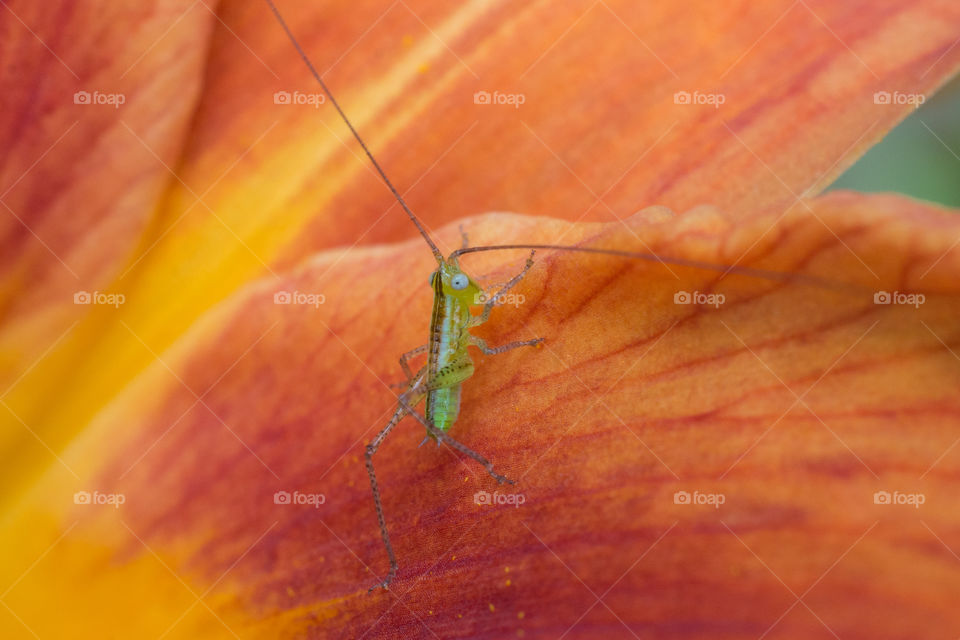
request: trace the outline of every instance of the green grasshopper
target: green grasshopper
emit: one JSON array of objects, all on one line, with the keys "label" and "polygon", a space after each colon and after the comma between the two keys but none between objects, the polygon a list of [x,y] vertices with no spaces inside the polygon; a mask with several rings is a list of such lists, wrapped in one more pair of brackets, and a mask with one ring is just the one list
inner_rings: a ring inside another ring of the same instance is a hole
[{"label": "green grasshopper", "polygon": [[[515,484],[512,480],[496,472],[491,462],[447,433],[456,422],[460,408],[461,385],[474,374],[474,365],[467,348],[472,345],[489,356],[521,347],[534,347],[543,342],[543,337],[491,347],[468,331],[487,321],[493,309],[508,291],[522,279],[533,265],[533,255],[536,250],[556,250],[599,254],[652,261],[667,265],[683,266],[783,282],[804,283],[826,288],[836,288],[836,284],[815,277],[736,266],[721,265],[685,259],[660,257],[655,254],[586,247],[533,244],[521,244],[468,247],[465,233],[462,247],[445,258],[370,151],[334,97],[286,23],[272,0],[266,1],[310,71],[357,141],[384,182],[426,242],[439,266],[428,278],[434,297],[428,343],[401,355],[400,364],[406,378],[404,391],[399,395],[397,409],[387,424],[367,446],[365,456],[380,531],[390,564],[386,578],[368,589],[388,588],[398,571],[398,564],[390,539],[372,459],[389,433],[407,415],[413,416],[427,431],[425,442],[432,438],[439,444],[445,444],[478,462],[499,483]],[[519,249],[531,251],[524,268],[493,295],[488,295],[459,265],[459,257],[467,253]],[[408,363],[411,358],[427,352],[427,363],[416,372],[411,371]],[[425,400],[425,410],[422,416],[415,408]],[[482,312],[474,316],[471,309],[482,304]]]}]

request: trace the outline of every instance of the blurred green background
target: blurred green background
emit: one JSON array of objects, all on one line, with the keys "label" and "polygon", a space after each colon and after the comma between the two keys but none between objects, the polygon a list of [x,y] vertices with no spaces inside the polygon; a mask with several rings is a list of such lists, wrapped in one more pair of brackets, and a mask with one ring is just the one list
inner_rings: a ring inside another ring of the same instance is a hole
[{"label": "blurred green background", "polygon": [[896,192],[929,201],[960,208],[960,75],[932,96],[832,184],[828,189],[851,189],[863,192]]}]

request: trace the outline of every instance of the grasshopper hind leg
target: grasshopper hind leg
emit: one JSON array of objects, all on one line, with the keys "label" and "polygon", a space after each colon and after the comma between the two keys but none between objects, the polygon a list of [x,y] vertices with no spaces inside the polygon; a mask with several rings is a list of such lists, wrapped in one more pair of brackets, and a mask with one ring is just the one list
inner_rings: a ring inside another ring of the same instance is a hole
[{"label": "grasshopper hind leg", "polygon": [[499,474],[495,471],[492,463],[483,456],[448,435],[421,416],[414,408],[423,396],[422,382],[412,383],[408,391],[399,397],[399,406],[387,424],[366,447],[365,456],[366,467],[370,481],[380,533],[389,559],[390,568],[384,580],[369,588],[368,593],[378,588],[387,589],[397,574],[398,564],[391,542],[385,519],[381,496],[373,464],[373,457],[387,436],[406,414],[412,415],[437,439],[438,443],[445,443],[481,464],[490,475],[499,483],[515,484],[513,480]]},{"label": "grasshopper hind leg", "polygon": [[497,480],[498,484],[506,483],[512,485],[516,482],[497,473],[494,468],[492,463],[480,454],[465,445],[424,421],[432,431],[437,439],[447,444],[469,457],[473,459],[483,466],[490,476]]},{"label": "grasshopper hind leg", "polygon": [[365,461],[375,505],[375,509],[382,539],[389,558],[390,568],[384,580],[370,588],[367,592],[371,592],[377,588],[388,589],[397,572],[398,564],[391,542],[385,519],[380,492],[373,464],[373,457],[387,436],[402,419],[419,402],[423,395],[421,389],[422,383],[418,376],[418,381],[410,383],[407,391],[400,395],[397,409],[387,424],[366,447],[365,456]]},{"label": "grasshopper hind leg", "polygon": [[425,427],[431,435],[437,439],[438,443],[445,443],[465,455],[471,458],[480,464],[488,473],[492,477],[500,484],[506,483],[511,485],[516,483],[514,481],[496,472],[492,463],[483,456],[469,447],[450,436],[427,420],[422,416],[401,398],[401,407],[407,413],[411,415]]},{"label": "grasshopper hind leg", "polygon": [[373,464],[373,457],[384,440],[391,430],[396,426],[406,413],[403,407],[398,407],[390,421],[366,447],[365,460],[374,500],[376,513],[382,539],[389,558],[390,568],[386,578],[381,582],[371,587],[370,592],[379,587],[387,589],[395,576],[397,571],[398,565],[391,543],[385,520],[380,493]]}]

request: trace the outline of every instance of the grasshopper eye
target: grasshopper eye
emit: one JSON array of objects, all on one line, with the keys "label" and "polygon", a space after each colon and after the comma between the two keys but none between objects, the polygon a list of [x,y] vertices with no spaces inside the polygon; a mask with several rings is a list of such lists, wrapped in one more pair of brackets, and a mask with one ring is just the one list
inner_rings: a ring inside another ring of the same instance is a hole
[{"label": "grasshopper eye", "polygon": [[451,287],[455,290],[463,290],[469,285],[469,279],[464,273],[460,273],[455,275],[451,278],[450,283]]}]

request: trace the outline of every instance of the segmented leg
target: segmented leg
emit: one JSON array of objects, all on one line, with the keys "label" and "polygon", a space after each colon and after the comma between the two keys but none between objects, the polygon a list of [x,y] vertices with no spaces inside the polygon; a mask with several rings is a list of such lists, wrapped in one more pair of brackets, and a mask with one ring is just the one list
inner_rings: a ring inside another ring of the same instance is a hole
[{"label": "segmented leg", "polygon": [[509,280],[504,286],[484,304],[481,314],[472,319],[469,326],[476,326],[482,324],[487,321],[492,310],[497,304],[497,300],[515,286],[527,273],[534,263],[533,258],[535,251],[531,252],[522,271]]},{"label": "segmented leg", "polygon": [[405,414],[403,407],[397,409],[393,416],[385,428],[380,431],[376,437],[366,448],[366,465],[374,499],[376,513],[382,538],[389,558],[390,568],[386,578],[381,582],[371,587],[368,591],[373,591],[376,587],[388,588],[396,573],[398,565],[390,540],[384,517],[380,494],[377,482],[372,459],[380,445],[388,434]]},{"label": "segmented leg", "polygon": [[427,365],[422,366],[417,372],[417,373],[407,378],[403,381],[395,383],[392,383],[389,385],[391,389],[408,389],[413,380],[421,377],[426,371]]},{"label": "segmented leg", "polygon": [[505,482],[509,484],[514,484],[514,481],[499,474],[494,469],[492,463],[483,456],[445,433],[428,421],[422,416],[401,396],[400,403],[405,412],[415,418],[437,439],[438,443],[445,443],[476,461],[485,468],[489,475],[495,479],[501,484]]},{"label": "segmented leg", "polygon": [[[408,375],[409,385],[407,390],[399,396],[397,409],[387,424],[367,446],[366,454],[367,474],[370,478],[370,488],[373,493],[373,501],[377,514],[377,522],[380,526],[380,534],[390,562],[390,569],[383,581],[370,587],[369,592],[379,587],[388,589],[397,573],[397,557],[390,542],[390,534],[387,530],[387,523],[383,513],[383,503],[380,498],[380,488],[377,482],[377,475],[373,468],[373,457],[387,436],[405,415],[412,415],[440,443],[446,443],[461,453],[475,460],[500,484],[514,484],[513,480],[496,472],[493,467],[493,463],[463,443],[451,437],[436,427],[417,412],[415,408],[429,388],[423,381],[428,367],[424,366],[416,375]],[[519,343],[512,343],[493,349],[488,348],[478,337],[474,339],[484,345],[480,348],[486,352],[500,353],[516,346],[527,344],[538,344],[542,338]],[[426,349],[425,345],[402,355],[400,361],[405,373],[409,372],[406,361],[408,357]]]},{"label": "segmented leg", "polygon": [[412,384],[410,389],[400,396],[399,406],[388,423],[366,447],[365,460],[375,505],[375,509],[382,539],[388,555],[390,566],[389,572],[383,581],[371,587],[368,592],[380,587],[387,589],[395,576],[397,571],[398,565],[391,543],[385,520],[380,493],[372,460],[379,447],[389,433],[410,410],[410,406],[418,403],[422,394],[415,396],[421,383]]},{"label": "segmented leg", "polygon": [[426,352],[429,348],[429,344],[424,344],[401,355],[399,361],[408,382],[413,380],[415,376],[412,373],[407,363],[410,358],[418,354]]},{"label": "segmented leg", "polygon": [[483,339],[470,335],[470,344],[478,347],[485,355],[493,355],[502,353],[519,347],[528,346],[536,346],[543,342],[545,338],[537,338],[529,340],[512,342],[496,347],[489,347]]}]

